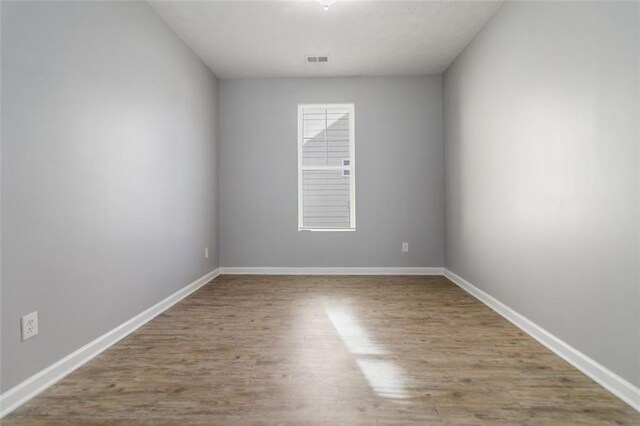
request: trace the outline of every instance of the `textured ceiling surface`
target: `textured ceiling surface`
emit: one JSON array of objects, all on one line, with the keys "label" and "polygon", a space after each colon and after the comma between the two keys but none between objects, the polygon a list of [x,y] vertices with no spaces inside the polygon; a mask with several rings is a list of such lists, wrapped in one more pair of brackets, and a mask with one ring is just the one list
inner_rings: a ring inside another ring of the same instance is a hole
[{"label": "textured ceiling surface", "polygon": [[[342,76],[372,76],[437,74],[442,73],[500,7],[502,1],[337,1],[326,12],[318,0],[283,1],[163,1],[149,0],[150,4],[159,14],[220,78]],[[304,56],[320,56],[328,55],[328,63],[307,63]]]}]

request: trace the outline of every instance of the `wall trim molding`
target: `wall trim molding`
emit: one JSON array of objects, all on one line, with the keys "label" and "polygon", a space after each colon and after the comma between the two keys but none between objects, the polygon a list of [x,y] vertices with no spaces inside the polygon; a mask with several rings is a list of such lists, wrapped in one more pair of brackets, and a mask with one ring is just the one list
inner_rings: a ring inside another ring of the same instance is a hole
[{"label": "wall trim molding", "polygon": [[301,275],[443,275],[470,294],[539,342],[635,409],[640,412],[640,389],[552,334],[490,295],[481,290],[453,272],[445,268],[433,267],[419,268],[370,268],[366,267],[350,268],[265,267],[232,268],[221,267],[214,270],[115,328],[82,347],[0,395],[0,419],[66,376],[148,322],[220,275],[228,274]]},{"label": "wall trim molding", "polygon": [[448,269],[444,268],[444,274],[447,278],[539,342],[606,389],[638,411],[640,411],[640,389],[554,335],[490,295],[481,290]]},{"label": "wall trim molding", "polygon": [[5,416],[95,357],[160,314],[185,298],[221,274],[219,267],[177,291],[163,300],[94,340],[46,368],[42,370],[0,395],[0,418]]},{"label": "wall trim molding", "polygon": [[443,275],[445,268],[437,267],[221,267],[221,275]]}]

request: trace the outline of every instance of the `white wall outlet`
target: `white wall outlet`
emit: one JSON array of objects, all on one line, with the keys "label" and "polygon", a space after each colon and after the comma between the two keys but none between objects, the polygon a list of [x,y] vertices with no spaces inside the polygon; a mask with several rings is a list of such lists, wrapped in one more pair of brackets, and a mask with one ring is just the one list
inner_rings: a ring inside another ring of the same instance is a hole
[{"label": "white wall outlet", "polygon": [[206,258],[210,257],[209,256],[209,253],[208,248],[207,246],[204,250],[205,259]]},{"label": "white wall outlet", "polygon": [[38,333],[38,322],[37,311],[26,315],[21,318],[22,338],[23,341],[28,339],[34,336]]},{"label": "white wall outlet", "polygon": [[409,252],[409,243],[407,242],[403,242],[402,245],[402,252]]}]

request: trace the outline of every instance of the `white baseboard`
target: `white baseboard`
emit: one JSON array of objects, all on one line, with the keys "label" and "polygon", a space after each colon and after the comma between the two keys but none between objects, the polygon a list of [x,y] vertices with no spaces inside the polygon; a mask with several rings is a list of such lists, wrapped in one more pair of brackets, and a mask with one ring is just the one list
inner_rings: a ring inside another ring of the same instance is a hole
[{"label": "white baseboard", "polygon": [[307,275],[444,275],[460,287],[495,311],[628,404],[640,412],[640,389],[563,341],[496,299],[445,268],[310,268],[287,268],[258,267],[254,268],[218,268],[176,292],[167,298],[81,348],[0,395],[0,419],[90,360],[155,317],[221,274]]},{"label": "white baseboard", "polygon": [[445,268],[443,274],[457,285],[482,302],[526,333],[565,360],[599,384],[635,409],[640,411],[640,389],[552,334],[546,330],[507,306],[454,273]]},{"label": "white baseboard", "polygon": [[216,269],[174,293],[160,302],[84,346],[0,395],[0,419],[29,400],[110,347],[189,295],[220,275],[220,268]]},{"label": "white baseboard", "polygon": [[444,271],[442,267],[221,267],[221,275],[228,275],[443,275]]}]

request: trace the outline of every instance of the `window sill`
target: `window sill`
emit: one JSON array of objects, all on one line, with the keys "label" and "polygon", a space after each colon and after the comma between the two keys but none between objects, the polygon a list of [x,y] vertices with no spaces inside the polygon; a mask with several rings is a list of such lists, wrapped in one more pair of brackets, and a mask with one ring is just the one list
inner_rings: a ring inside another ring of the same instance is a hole
[{"label": "window sill", "polygon": [[356,228],[338,228],[334,229],[328,228],[300,228],[297,230],[301,231],[320,232],[349,232],[356,231]]}]

